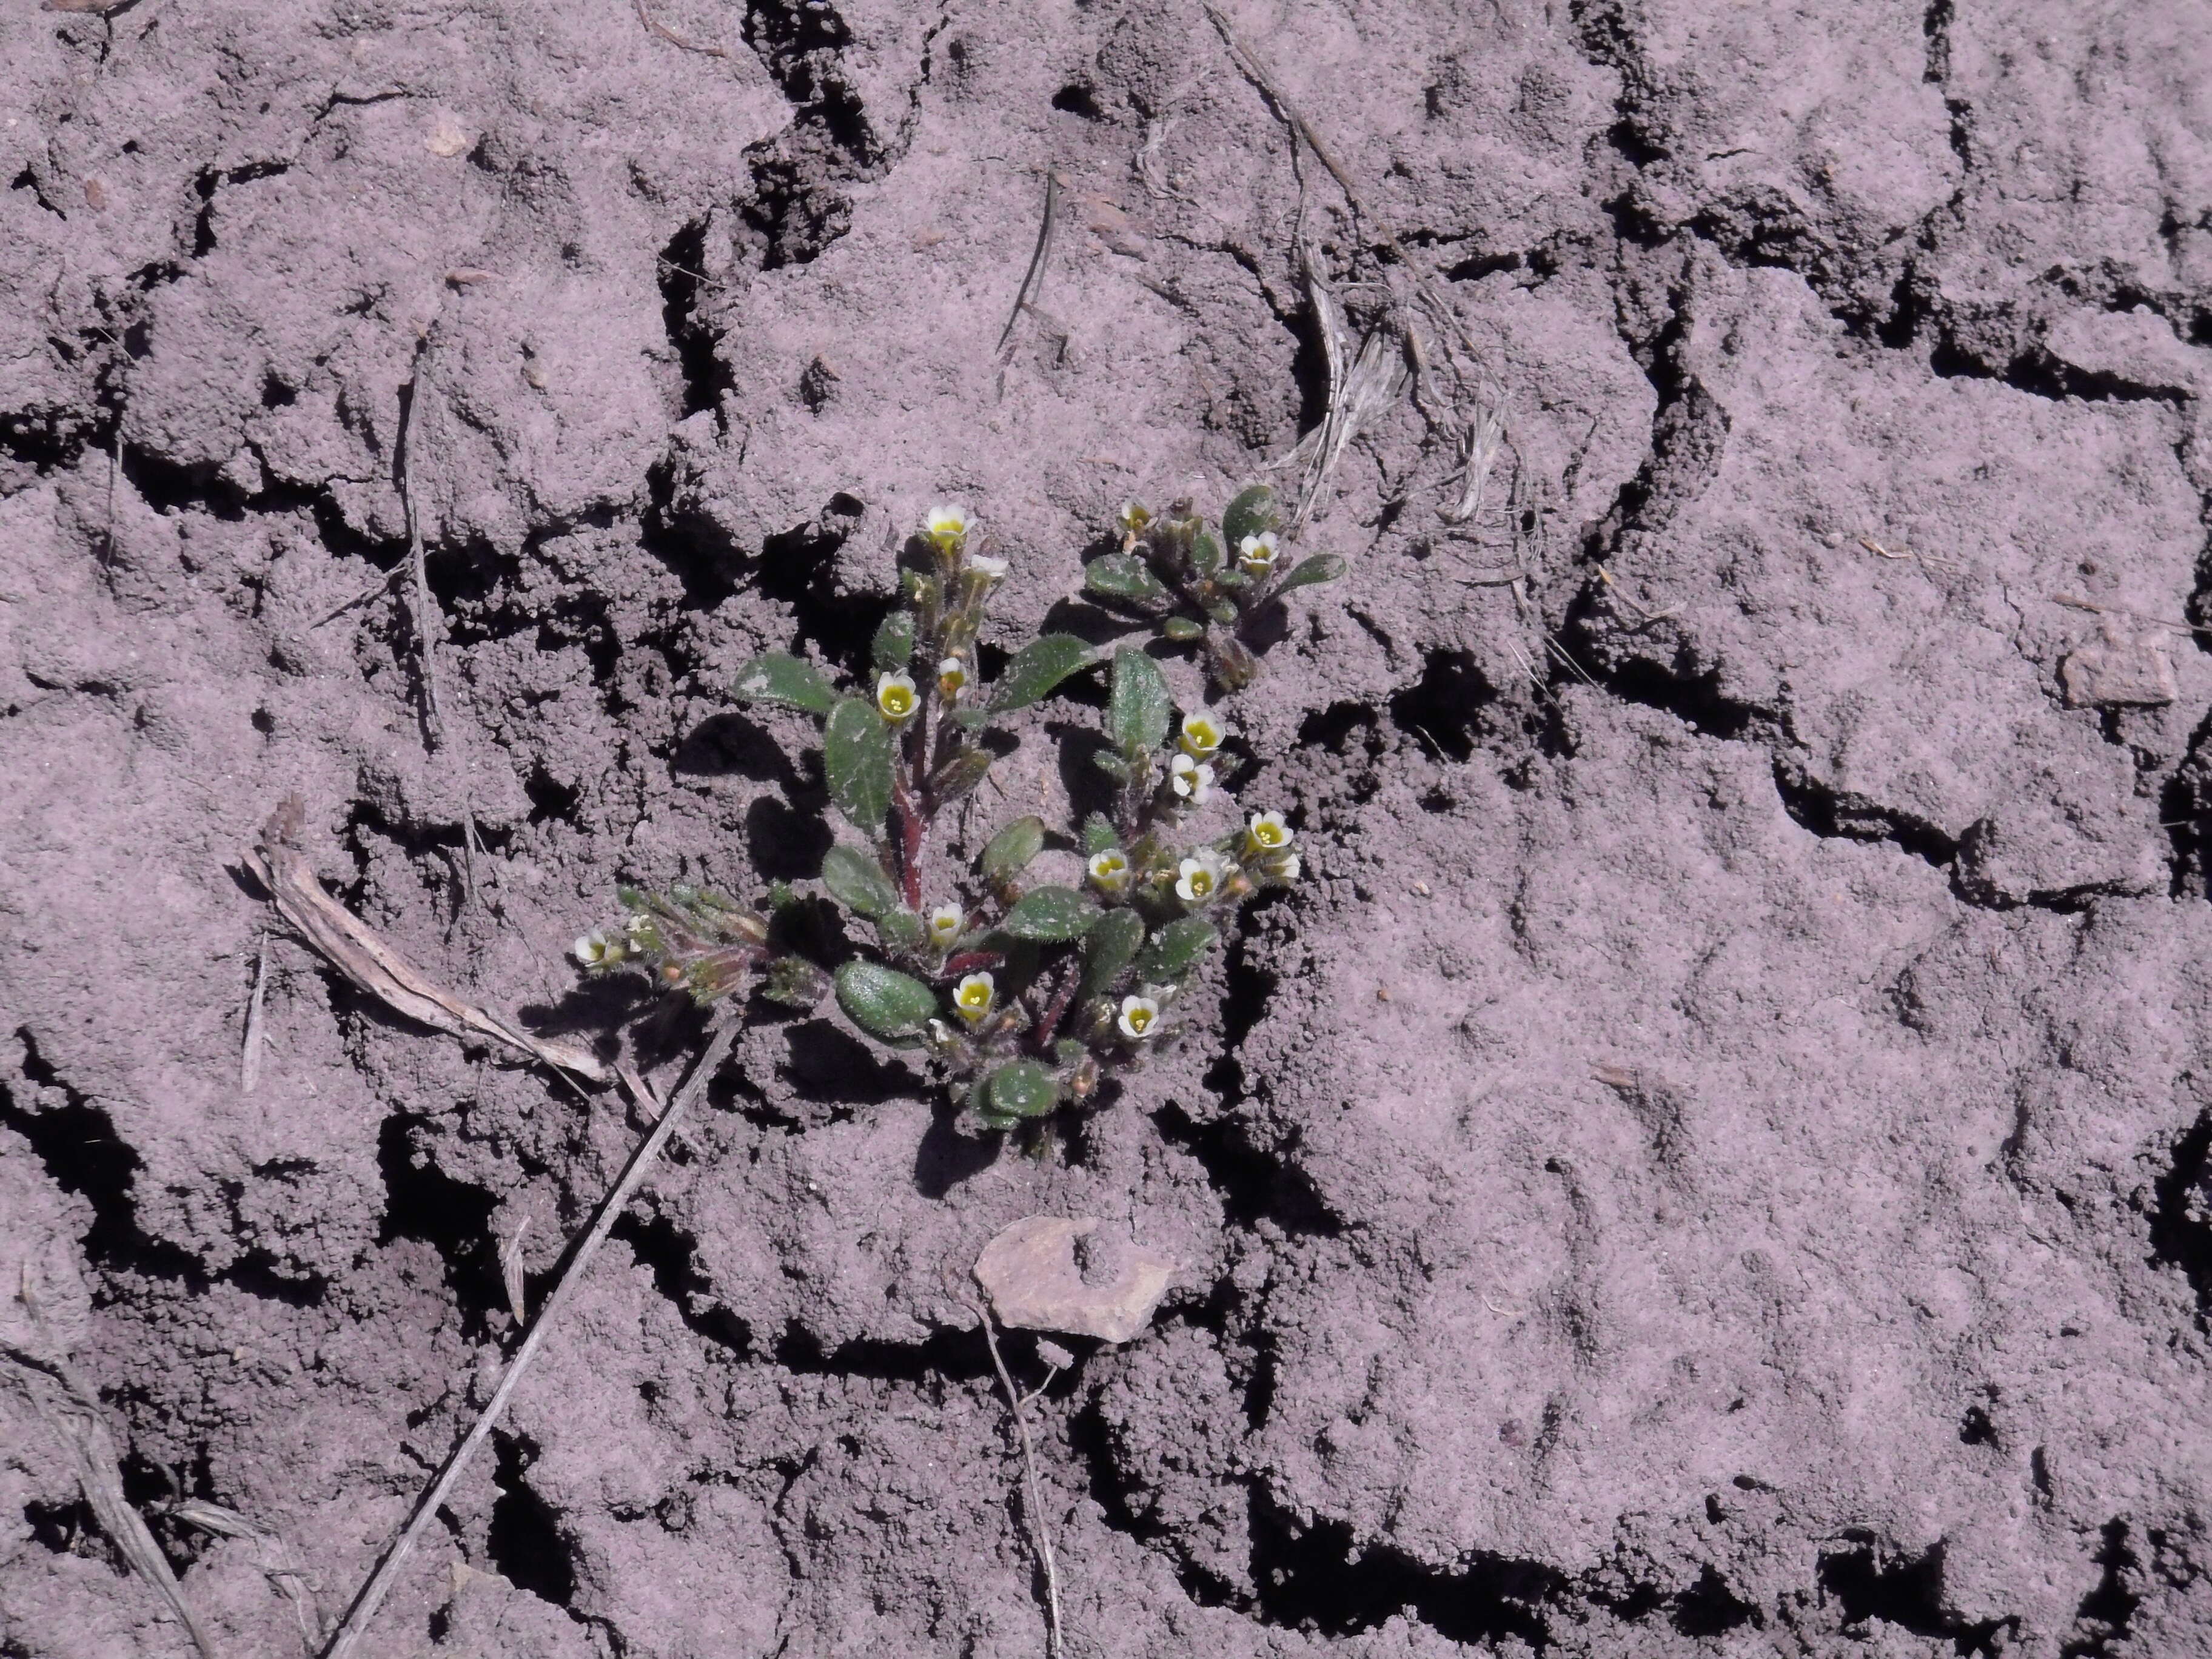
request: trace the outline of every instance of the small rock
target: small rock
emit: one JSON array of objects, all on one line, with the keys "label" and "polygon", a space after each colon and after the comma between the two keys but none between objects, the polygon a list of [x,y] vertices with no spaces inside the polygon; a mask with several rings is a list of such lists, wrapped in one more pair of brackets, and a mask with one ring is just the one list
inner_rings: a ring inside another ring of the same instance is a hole
[{"label": "small rock", "polygon": [[[1097,1218],[1033,1216],[1014,1222],[989,1241],[974,1269],[1001,1322],[1013,1328],[1092,1336],[1111,1343],[1125,1343],[1144,1331],[1169,1287],[1177,1263],[1134,1243],[1103,1237],[1091,1240],[1100,1224]],[[1084,1258],[1094,1269],[1110,1262],[1112,1272],[1092,1281],[1078,1258],[1078,1240],[1084,1241]]]},{"label": "small rock", "polygon": [[2061,664],[2061,678],[2069,707],[2162,706],[2174,702],[2178,694],[2173,670],[2155,635],[2133,640],[2108,638],[2102,643],[2081,647],[2066,657]]}]

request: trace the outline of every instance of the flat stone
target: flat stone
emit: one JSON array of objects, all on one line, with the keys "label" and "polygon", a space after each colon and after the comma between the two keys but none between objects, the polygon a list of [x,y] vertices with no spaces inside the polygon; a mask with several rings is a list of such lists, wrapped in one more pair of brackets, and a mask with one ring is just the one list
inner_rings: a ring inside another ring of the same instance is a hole
[{"label": "flat stone", "polygon": [[2073,707],[2160,706],[2172,702],[2179,695],[2172,664],[2154,637],[2134,641],[2113,641],[2081,647],[2065,658],[2060,667],[2067,704]]},{"label": "flat stone", "polygon": [[1114,1343],[1127,1342],[1146,1328],[1179,1264],[1132,1242],[1098,1233],[1097,1218],[1033,1216],[1014,1222],[993,1237],[979,1257],[974,1271],[1001,1322],[1010,1327],[1091,1336]]}]

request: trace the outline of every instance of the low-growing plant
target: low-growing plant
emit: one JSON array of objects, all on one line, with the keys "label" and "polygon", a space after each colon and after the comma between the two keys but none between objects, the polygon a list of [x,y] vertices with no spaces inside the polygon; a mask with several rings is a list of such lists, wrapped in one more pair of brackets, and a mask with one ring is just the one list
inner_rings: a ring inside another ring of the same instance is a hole
[{"label": "low-growing plant", "polygon": [[[1218,811],[1237,769],[1226,721],[1210,708],[1177,708],[1161,663],[1139,644],[1104,651],[1069,633],[1043,632],[1020,647],[988,684],[981,678],[978,640],[1006,563],[985,550],[963,507],[937,506],[900,554],[900,601],[873,635],[869,681],[842,691],[814,664],[784,652],[755,657],[739,671],[733,690],[740,701],[798,710],[822,722],[822,766],[831,802],[865,842],[831,846],[819,882],[871,943],[841,962],[817,963],[795,948],[804,896],[777,883],[757,908],[699,888],[620,891],[623,922],[577,940],[575,956],[593,972],[637,965],[706,1005],[750,990],[805,1010],[830,995],[857,1027],[889,1045],[922,1050],[981,1129],[1000,1132],[1094,1097],[1104,1075],[1138,1065],[1175,1030],[1178,1001],[1239,904],[1300,876],[1294,833],[1279,810]],[[1233,691],[1258,672],[1251,627],[1295,589],[1341,574],[1342,562],[1324,554],[1279,569],[1278,511],[1273,491],[1256,485],[1235,497],[1217,531],[1182,501],[1159,516],[1133,502],[1122,508],[1123,546],[1087,567],[1086,590],[1153,623],[1165,647],[1195,647],[1217,685]],[[1036,814],[1000,824],[966,863],[939,842],[944,813],[976,791],[1000,757],[994,728],[1081,672],[1108,668],[1103,746],[1091,757],[1109,781],[1106,805],[1060,837]],[[1031,882],[1031,867],[1051,845],[1076,853],[1082,877]],[[1227,829],[1201,832],[1200,815],[1231,817]]]}]

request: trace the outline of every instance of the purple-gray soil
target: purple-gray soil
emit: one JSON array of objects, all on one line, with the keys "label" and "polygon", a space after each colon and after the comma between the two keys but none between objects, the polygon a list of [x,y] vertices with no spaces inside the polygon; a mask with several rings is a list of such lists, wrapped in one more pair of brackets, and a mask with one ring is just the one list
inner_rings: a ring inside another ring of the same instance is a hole
[{"label": "purple-gray soil", "polygon": [[[459,994],[678,1075],[699,1022],[563,959],[623,882],[808,880],[830,837],[804,719],[736,708],[732,671],[767,647],[854,667],[890,594],[889,546],[933,499],[964,497],[1012,557],[999,645],[1060,605],[1126,496],[1220,503],[1325,419],[1327,293],[1400,379],[1347,449],[1298,547],[1346,556],[1347,580],[1298,595],[1260,682],[1224,705],[1263,798],[1297,825],[1306,879],[1245,913],[1176,1048],[1029,1156],[965,1133],[918,1069],[839,1020],[756,1015],[370,1632],[379,1656],[1039,1655],[1047,1638],[1012,1431],[963,1296],[982,1242],[1024,1214],[1089,1215],[1181,1264],[1152,1328],[1124,1346],[1086,1343],[1032,1408],[1072,1656],[2212,1654],[2212,661],[2191,624],[2212,623],[2212,21],[2196,6],[2017,0],[1240,3],[1242,63],[1198,5],[869,0],[123,0],[106,12],[17,3],[0,29],[0,1355],[66,1351],[108,1419],[125,1483],[222,1653],[289,1658],[343,1604],[484,1397],[514,1336],[498,1257],[514,1238],[535,1300],[642,1129],[626,1102],[394,1018],[284,932],[243,862],[262,820],[295,793],[332,893]],[[95,1522],[40,1377],[0,1358],[0,1653],[15,1659],[185,1654],[186,1633]],[[983,797],[1024,811],[1061,799],[1055,740],[1097,720],[1083,686],[1040,706]],[[1000,352],[1054,172],[1062,181],[1042,289]],[[1455,471],[1489,410],[1504,431],[1472,513]],[[210,1534],[178,1499],[222,1505],[255,1534]],[[426,544],[427,609],[410,573],[407,495]],[[266,944],[252,1087],[240,1073]]]}]

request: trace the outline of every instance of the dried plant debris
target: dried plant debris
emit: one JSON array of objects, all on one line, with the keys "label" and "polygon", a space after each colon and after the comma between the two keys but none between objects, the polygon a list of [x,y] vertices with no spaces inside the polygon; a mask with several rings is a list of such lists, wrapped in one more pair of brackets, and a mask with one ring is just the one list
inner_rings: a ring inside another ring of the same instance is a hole
[{"label": "dried plant debris", "polygon": [[278,910],[305,939],[357,986],[407,1018],[453,1036],[485,1037],[516,1053],[592,1081],[605,1081],[612,1073],[594,1054],[580,1046],[537,1037],[515,1024],[446,990],[325,892],[300,842],[305,816],[301,801],[289,797],[268,820],[249,859]]}]

